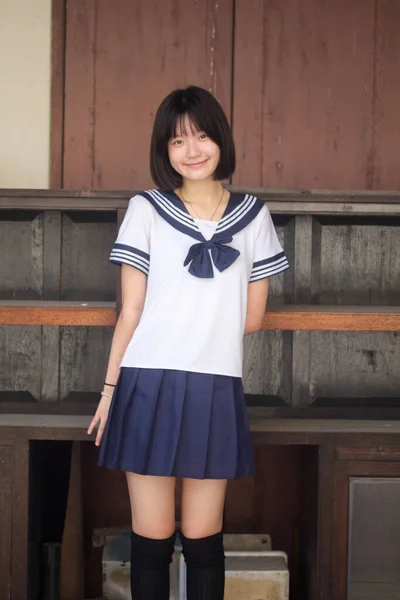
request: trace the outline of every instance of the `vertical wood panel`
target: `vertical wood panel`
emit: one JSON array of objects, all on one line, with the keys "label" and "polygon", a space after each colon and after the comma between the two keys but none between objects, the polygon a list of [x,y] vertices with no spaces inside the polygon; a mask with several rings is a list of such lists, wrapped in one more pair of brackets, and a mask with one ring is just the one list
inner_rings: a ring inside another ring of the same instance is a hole
[{"label": "vertical wood panel", "polygon": [[62,189],[63,147],[64,117],[65,48],[65,24],[66,0],[52,0],[52,29],[51,52],[51,118],[50,141],[50,188]]},{"label": "vertical wood panel", "polygon": [[11,559],[11,512],[12,498],[11,494],[0,491],[0,597],[4,600],[9,600],[10,596],[10,581]]},{"label": "vertical wood panel", "polygon": [[43,214],[32,211],[1,211],[0,216],[0,256],[9,258],[0,261],[0,292],[3,299],[24,299],[36,300],[41,299],[43,286]]},{"label": "vertical wood panel", "polygon": [[[284,187],[397,189],[399,184],[400,133],[394,125],[400,98],[400,86],[396,77],[400,64],[397,25],[400,9],[397,0],[302,0],[236,0],[234,69],[232,74],[233,0],[224,0],[148,2],[120,0],[117,11],[107,0],[69,0],[67,9],[65,103],[65,187],[133,188],[151,185],[148,169],[149,137],[155,110],[163,96],[176,86],[196,82],[217,94],[229,116],[232,110],[239,165],[233,183]],[[232,79],[234,83],[234,104],[231,108]],[[59,8],[54,17],[59,22],[62,16]],[[56,66],[53,73],[59,78]]]},{"label": "vertical wood panel", "polygon": [[264,0],[236,0],[235,5],[234,69],[233,88],[233,126],[237,155],[237,167],[232,183],[239,185],[263,186],[263,105],[265,92],[264,63]]},{"label": "vertical wood panel", "polygon": [[141,188],[151,185],[149,173],[149,146],[152,123],[156,109],[163,97],[176,87],[193,83],[206,87],[216,95],[230,116],[231,98],[232,0],[197,2],[193,0],[140,1],[120,0],[117,11],[109,1],[71,0],[68,4],[67,22],[66,121],[64,187],[120,189]]},{"label": "vertical wood panel", "polygon": [[66,29],[65,94],[64,129],[63,182],[63,187],[83,189],[93,188],[94,140],[95,116],[95,22],[96,0],[69,0],[67,4]]},{"label": "vertical wood panel", "polygon": [[[294,274],[294,302],[298,304],[310,302],[311,292],[312,262],[312,241],[313,219],[311,215],[298,215],[295,219],[295,246],[293,266]],[[311,347],[310,340],[310,332],[304,331],[294,331],[292,339],[292,406],[299,406],[308,404],[309,400]]]},{"label": "vertical wood panel", "polygon": [[321,218],[321,249],[320,262],[313,262],[313,270],[319,270],[319,290],[315,289],[321,304],[380,305],[398,305],[400,300],[400,257],[396,249],[400,244],[400,222],[396,219],[348,219],[342,217],[338,219]]},{"label": "vertical wood panel", "polygon": [[[327,443],[319,447],[318,476],[318,501],[317,505],[318,511],[317,521],[318,525],[317,546],[317,554],[318,560],[316,572],[316,586],[319,591],[318,600],[331,600],[332,596],[331,591],[333,587],[334,583],[331,571],[332,569],[332,544],[334,531],[333,530],[333,511],[337,504],[337,497],[334,491],[334,479],[332,475],[335,465],[335,448]],[[335,561],[337,558],[336,551],[333,556]],[[342,596],[342,600],[346,597]]]},{"label": "vertical wood panel", "polygon": [[11,577],[11,594],[12,600],[27,600],[28,546],[28,513],[29,491],[29,440],[22,438],[17,441],[15,446],[13,496],[12,519],[12,554]]},{"label": "vertical wood panel", "polygon": [[[244,350],[243,381],[245,393],[252,394],[263,394],[284,397],[282,360],[283,352],[283,332],[279,331],[261,331],[245,337],[244,342]],[[285,398],[288,402],[290,398]]]},{"label": "vertical wood panel", "polygon": [[397,332],[361,332],[313,331],[311,335],[311,356],[310,377],[311,397],[362,398],[365,402],[368,398],[389,398],[399,398],[400,380],[400,338]]},{"label": "vertical wood panel", "polygon": [[11,549],[12,547],[12,482],[14,457],[13,456],[14,450],[13,446],[2,446],[0,443],[0,479],[1,483],[0,492],[0,598],[3,600],[9,600],[10,596]]},{"label": "vertical wood panel", "polygon": [[226,497],[224,519],[224,531],[227,533],[251,533],[256,531],[254,504],[255,498],[255,477],[248,477],[239,479],[232,479],[228,481],[227,493]]},{"label": "vertical wood panel", "polygon": [[109,254],[116,237],[116,215],[112,213],[84,213],[71,212],[63,214],[62,225],[62,261],[61,294],[62,300],[76,300],[111,301],[115,300],[115,286],[116,268],[109,261]]},{"label": "vertical wood panel", "polygon": [[90,399],[94,402],[98,400],[98,395],[102,388],[113,332],[113,327],[60,327],[60,352],[62,359],[60,363],[60,400],[65,400],[71,392],[80,393],[94,392],[94,394]]},{"label": "vertical wood panel", "polygon": [[[60,296],[61,262],[61,211],[45,211],[44,215],[43,230],[43,300],[58,300]],[[57,401],[59,389],[59,327],[44,326],[41,330],[42,337],[41,344],[41,400],[48,401]]]},{"label": "vertical wood panel", "polygon": [[41,395],[41,332],[42,328],[39,326],[31,326],[27,327],[15,325],[5,325],[0,327],[0,388],[1,392],[29,392],[35,399],[39,399]]},{"label": "vertical wood panel", "polygon": [[290,597],[295,600],[299,600],[299,574],[294,566],[297,562],[295,555],[295,542],[296,532],[299,525],[301,465],[300,449],[296,446],[275,446],[257,445],[256,450],[256,490],[254,510],[255,514],[256,531],[271,535],[273,549],[287,551],[291,570],[290,577]]},{"label": "vertical wood panel", "polygon": [[373,184],[374,188],[384,190],[400,188],[400,134],[399,119],[400,95],[400,38],[399,34],[400,16],[400,3],[396,0],[377,0],[376,29],[375,78],[375,99],[374,173]]},{"label": "vertical wood panel", "polygon": [[[263,331],[244,338],[244,371],[243,376],[245,392],[251,394],[263,394],[283,397],[285,401],[290,402],[291,390],[291,384],[289,375],[291,359],[291,343],[288,343],[289,337],[286,332],[278,331]],[[293,269],[271,278],[268,299],[268,304],[272,304],[292,300],[293,296]],[[275,225],[280,242],[285,248],[291,265],[293,261],[294,245],[294,219],[284,222],[278,218],[274,218]]]},{"label": "vertical wood panel", "polygon": [[242,185],[260,185],[291,188],[366,188],[368,170],[373,168],[370,159],[372,139],[372,111],[374,0],[301,0],[271,0],[260,1],[236,0],[236,15],[234,91],[233,124],[240,162],[233,182]]}]

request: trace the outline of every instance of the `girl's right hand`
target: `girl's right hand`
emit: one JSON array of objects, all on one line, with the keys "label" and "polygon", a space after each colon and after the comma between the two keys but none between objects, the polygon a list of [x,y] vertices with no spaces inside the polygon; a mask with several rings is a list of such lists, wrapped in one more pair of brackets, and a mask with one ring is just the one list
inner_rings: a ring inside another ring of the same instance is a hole
[{"label": "girl's right hand", "polygon": [[111,402],[111,399],[106,396],[102,396],[97,408],[96,412],[93,418],[87,431],[89,436],[99,422],[99,425],[95,442],[96,447],[100,445],[106,423]]}]

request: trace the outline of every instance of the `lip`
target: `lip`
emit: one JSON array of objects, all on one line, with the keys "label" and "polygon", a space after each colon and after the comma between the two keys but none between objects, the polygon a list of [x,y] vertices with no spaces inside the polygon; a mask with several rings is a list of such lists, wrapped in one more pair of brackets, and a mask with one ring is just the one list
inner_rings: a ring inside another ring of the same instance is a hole
[{"label": "lip", "polygon": [[191,168],[195,168],[204,165],[207,161],[207,159],[201,162],[188,164],[187,162],[185,165],[185,167]]}]

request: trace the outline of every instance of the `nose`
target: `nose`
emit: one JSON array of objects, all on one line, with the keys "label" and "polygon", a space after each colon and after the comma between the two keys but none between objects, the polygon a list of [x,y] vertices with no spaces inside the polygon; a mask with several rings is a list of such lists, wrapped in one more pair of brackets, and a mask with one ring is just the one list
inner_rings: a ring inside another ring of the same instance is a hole
[{"label": "nose", "polygon": [[199,145],[197,139],[193,138],[189,138],[191,139],[188,139],[187,148],[187,157],[190,159],[198,157],[200,154],[200,150]]}]

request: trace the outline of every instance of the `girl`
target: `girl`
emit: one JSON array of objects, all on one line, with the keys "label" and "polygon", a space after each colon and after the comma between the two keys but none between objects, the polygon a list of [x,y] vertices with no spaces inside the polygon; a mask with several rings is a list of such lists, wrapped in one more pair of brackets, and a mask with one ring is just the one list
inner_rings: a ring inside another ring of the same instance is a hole
[{"label": "girl", "polygon": [[157,112],[152,133],[150,164],[152,177],[159,188],[138,194],[131,200],[110,257],[111,261],[122,266],[122,308],[115,330],[102,397],[87,433],[99,424],[95,445],[100,445],[100,465],[126,472],[132,514],[131,591],[133,600],[167,600],[169,596],[169,567],[174,548],[175,528],[174,492],[176,478],[182,478],[181,538],[187,569],[187,600],[222,600],[224,595],[224,559],[222,521],[227,479],[253,475],[254,469],[250,435],[241,380],[243,335],[259,331],[265,313],[269,277],[288,268],[287,260],[277,237],[268,209],[262,201],[250,195],[229,193],[220,182],[234,174],[235,152],[231,130],[222,108],[213,96],[202,88],[192,86],[174,91],[164,99]]}]

